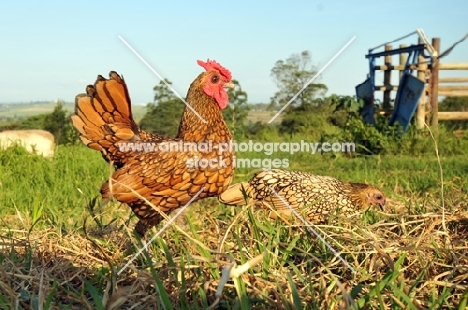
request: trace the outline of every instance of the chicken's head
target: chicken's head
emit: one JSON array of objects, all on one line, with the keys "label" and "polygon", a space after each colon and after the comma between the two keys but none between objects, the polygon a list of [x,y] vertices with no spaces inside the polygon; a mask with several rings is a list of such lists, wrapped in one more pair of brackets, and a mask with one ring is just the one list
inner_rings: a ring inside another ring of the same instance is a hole
[{"label": "chicken's head", "polygon": [[383,192],[376,188],[372,186],[368,186],[370,187],[366,190],[366,197],[369,204],[369,206],[376,206],[378,205],[383,212],[386,202],[386,198]]},{"label": "chicken's head", "polygon": [[224,88],[228,87],[230,88],[234,88],[234,85],[231,81],[231,72],[222,66],[217,62],[213,60],[208,59],[206,63],[198,59],[197,63],[204,68],[207,72],[203,76],[201,86],[205,94],[215,99],[220,109],[223,109],[227,107],[229,101],[227,92]]}]

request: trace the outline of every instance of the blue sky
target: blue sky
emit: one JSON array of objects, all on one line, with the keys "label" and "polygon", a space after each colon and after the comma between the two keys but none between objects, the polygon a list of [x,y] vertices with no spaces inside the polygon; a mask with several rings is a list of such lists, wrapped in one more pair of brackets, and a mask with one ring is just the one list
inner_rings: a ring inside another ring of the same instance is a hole
[{"label": "blue sky", "polygon": [[[91,1],[76,2],[52,1],[20,1],[3,3],[0,13],[0,32],[2,40],[0,51],[0,103],[63,99],[72,102],[76,94],[83,92],[85,85],[93,83],[98,73],[106,76],[111,69],[124,75],[134,104],[152,102],[153,88],[160,80],[118,39],[119,35],[135,48],[158,73],[171,80],[175,89],[184,97],[191,82],[203,69],[196,64],[197,59],[214,59],[229,69],[247,93],[251,103],[268,102],[277,89],[269,73],[277,60],[288,58],[291,54],[309,50],[315,65],[319,68],[328,62],[339,49],[355,35],[355,41],[321,74],[320,81],[329,87],[328,94],[353,95],[355,86],[365,80],[369,68],[365,56],[370,48],[407,34],[421,27],[429,38],[441,37],[442,51],[468,32],[468,0],[446,1],[365,1],[361,0],[349,1],[218,1],[186,2],[174,0],[165,2],[135,1]],[[468,40],[459,45],[443,62],[468,62]],[[417,37],[413,36],[397,43],[416,44]]]}]

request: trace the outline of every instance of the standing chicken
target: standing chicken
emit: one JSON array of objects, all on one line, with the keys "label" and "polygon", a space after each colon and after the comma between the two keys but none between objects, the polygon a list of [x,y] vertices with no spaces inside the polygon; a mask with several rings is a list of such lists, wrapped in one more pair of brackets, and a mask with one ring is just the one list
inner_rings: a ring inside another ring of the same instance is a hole
[{"label": "standing chicken", "polygon": [[88,147],[100,151],[105,159],[114,164],[116,170],[110,179],[101,186],[101,193],[104,200],[115,197],[118,201],[128,204],[139,219],[135,229],[140,236],[145,236],[147,230],[161,221],[163,217],[158,210],[167,213],[192,201],[207,197],[217,196],[230,185],[233,175],[233,153],[231,148],[217,146],[230,144],[231,134],[220,111],[228,106],[228,95],[224,87],[235,87],[231,80],[231,73],[214,60],[205,62],[198,60],[198,64],[205,69],[191,84],[186,97],[187,105],[184,110],[177,137],[173,140],[142,131],[133,119],[129,94],[124,80],[114,71],[110,71],[110,79],[106,79],[99,75],[94,86],[90,85],[86,87],[86,94],[81,94],[76,97],[75,113],[71,118],[73,125],[81,134],[80,138]]},{"label": "standing chicken", "polygon": [[[278,213],[288,216],[292,213],[291,208],[298,210],[304,208],[307,217],[312,223],[323,222],[335,211],[339,214],[350,215],[378,204],[382,210],[386,201],[384,194],[374,186],[358,183],[352,183],[325,176],[319,176],[299,171],[269,170],[271,171],[261,171],[254,175],[249,182],[245,182],[232,185],[218,197],[221,202],[228,205],[245,205],[243,186],[249,204],[261,207],[270,207]],[[275,217],[275,213],[271,211],[270,216]]]}]

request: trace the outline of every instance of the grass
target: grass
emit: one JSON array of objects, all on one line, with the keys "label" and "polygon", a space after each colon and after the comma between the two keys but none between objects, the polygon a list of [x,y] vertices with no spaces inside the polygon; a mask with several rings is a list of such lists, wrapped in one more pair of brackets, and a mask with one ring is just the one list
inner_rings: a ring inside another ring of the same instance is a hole
[{"label": "grass", "polygon": [[[223,206],[215,199],[206,199],[193,204],[184,215],[178,218],[139,256],[127,268],[122,269],[141,247],[141,242],[131,233],[136,220],[127,206],[114,202],[100,207],[99,188],[109,175],[109,168],[98,153],[81,146],[59,146],[55,158],[51,160],[28,154],[20,147],[0,152],[0,308],[22,309],[205,309],[218,302],[215,309],[465,309],[468,299],[468,183],[468,163],[465,155],[441,157],[444,179],[443,210],[439,169],[436,156],[360,156],[352,158],[334,155],[278,154],[289,159],[290,169],[298,169],[353,181],[372,183],[383,189],[390,199],[386,211],[370,210],[360,216],[314,227],[349,264],[355,272],[346,267],[330,250],[294,218],[287,221],[268,219],[265,210]],[[256,169],[240,168],[236,171],[235,182],[248,179]],[[228,271],[240,274],[219,287]],[[259,154],[248,153],[239,155],[252,158]],[[240,267],[249,263],[247,270],[243,272]],[[163,222],[151,235],[162,227]]]}]

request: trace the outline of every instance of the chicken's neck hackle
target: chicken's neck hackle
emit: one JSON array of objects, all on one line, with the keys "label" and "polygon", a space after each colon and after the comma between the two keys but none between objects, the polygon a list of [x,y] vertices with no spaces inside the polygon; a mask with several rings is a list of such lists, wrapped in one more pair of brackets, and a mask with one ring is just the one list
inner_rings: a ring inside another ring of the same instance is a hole
[{"label": "chicken's neck hackle", "polygon": [[186,106],[182,117],[177,138],[179,138],[189,142],[207,142],[211,141],[212,143],[231,142],[232,136],[224,120],[220,109],[215,99],[205,94],[200,86],[204,73],[202,73],[191,85],[188,91],[186,101],[198,114],[194,113],[190,108]]}]

